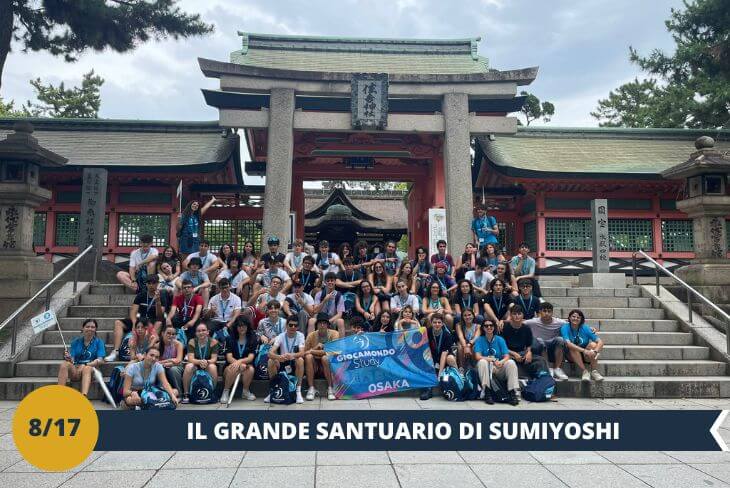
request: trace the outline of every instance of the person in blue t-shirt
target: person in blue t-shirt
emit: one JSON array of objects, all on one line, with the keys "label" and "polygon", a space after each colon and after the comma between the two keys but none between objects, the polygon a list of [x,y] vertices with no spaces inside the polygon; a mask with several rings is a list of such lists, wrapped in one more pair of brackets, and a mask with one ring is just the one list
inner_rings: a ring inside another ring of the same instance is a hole
[{"label": "person in blue t-shirt", "polygon": [[[569,360],[575,364],[582,371],[581,380],[587,382],[592,380],[597,381],[603,381],[603,377],[598,370],[598,357],[603,346],[603,342],[590,327],[585,324],[585,316],[581,310],[575,309],[568,314],[568,322],[561,327],[560,333],[564,340],[566,352]],[[590,373],[586,368],[584,363],[589,363],[591,369]]]},{"label": "person in blue t-shirt", "polygon": [[81,386],[80,390],[83,395],[87,396],[93,376],[93,368],[99,366],[104,362],[105,350],[104,342],[96,336],[98,325],[96,320],[92,319],[86,319],[82,326],[82,336],[73,340],[69,350],[64,351],[64,362],[61,364],[58,375],[58,385],[65,386],[69,379],[72,381],[81,381]]},{"label": "person in blue t-shirt", "polygon": [[473,349],[479,377],[485,391],[485,402],[492,405],[494,402],[489,392],[493,376],[506,382],[509,395],[509,403],[516,406],[519,402],[516,392],[518,385],[518,369],[514,360],[510,358],[509,351],[503,338],[495,334],[495,323],[487,320],[482,325],[482,335],[477,339]]},{"label": "person in blue t-shirt", "polygon": [[481,249],[487,244],[497,244],[498,242],[497,236],[499,235],[499,231],[496,219],[494,217],[486,215],[486,207],[480,204],[477,208],[477,216],[472,220],[471,227],[475,242],[478,242],[478,248]]}]

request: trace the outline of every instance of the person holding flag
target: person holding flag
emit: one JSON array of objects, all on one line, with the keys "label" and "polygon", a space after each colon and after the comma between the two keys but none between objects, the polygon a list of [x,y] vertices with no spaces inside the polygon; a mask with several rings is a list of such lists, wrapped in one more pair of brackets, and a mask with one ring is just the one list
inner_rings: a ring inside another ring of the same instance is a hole
[{"label": "person holding flag", "polygon": [[94,368],[100,365],[104,362],[105,350],[104,342],[96,336],[98,325],[96,319],[86,319],[82,325],[82,335],[73,340],[71,344],[70,350],[64,350],[64,362],[61,363],[58,375],[58,385],[65,386],[70,378],[73,381],[81,381],[81,386],[80,391],[84,396],[88,396],[88,392],[91,384]]}]

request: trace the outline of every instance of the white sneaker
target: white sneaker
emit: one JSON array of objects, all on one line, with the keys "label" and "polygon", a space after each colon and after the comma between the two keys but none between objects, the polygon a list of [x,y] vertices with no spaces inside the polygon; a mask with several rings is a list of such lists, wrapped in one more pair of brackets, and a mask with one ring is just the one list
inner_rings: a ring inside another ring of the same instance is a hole
[{"label": "white sneaker", "polygon": [[556,380],[563,381],[568,380],[568,376],[566,374],[562,369],[562,368],[559,367],[554,369],[554,375]]},{"label": "white sneaker", "polygon": [[584,370],[582,374],[581,379],[584,382],[589,382],[591,379],[591,375],[589,371],[588,370]]},{"label": "white sneaker", "polygon": [[555,378],[555,372],[554,368],[549,368],[549,370],[551,377]]},{"label": "white sneaker", "polygon": [[297,404],[301,404],[304,403],[304,399],[303,398],[300,390],[297,390],[296,395],[296,402]]},{"label": "white sneaker", "polygon": [[223,390],[220,400],[221,405],[222,404],[227,404],[230,396],[230,391],[228,390]]},{"label": "white sneaker", "polygon": [[265,403],[270,403],[270,395],[267,395],[263,401]]},{"label": "white sneaker", "polygon": [[113,350],[109,355],[104,358],[105,362],[113,362],[117,360],[118,354],[117,350]]},{"label": "white sneaker", "polygon": [[332,388],[333,387],[328,387],[327,392],[327,399],[331,401],[336,399],[334,392]]},{"label": "white sneaker", "polygon": [[595,381],[599,381],[599,382],[604,380],[604,377],[597,371],[599,370],[592,370],[590,374],[591,378]]},{"label": "white sneaker", "polygon": [[[313,387],[309,387],[306,394],[306,400],[309,401],[313,401],[317,393],[315,388]],[[301,396],[300,392],[299,395],[300,396]]]},{"label": "white sneaker", "polygon": [[256,400],[256,396],[249,390],[244,389],[242,392],[242,398],[247,400],[252,401]]}]

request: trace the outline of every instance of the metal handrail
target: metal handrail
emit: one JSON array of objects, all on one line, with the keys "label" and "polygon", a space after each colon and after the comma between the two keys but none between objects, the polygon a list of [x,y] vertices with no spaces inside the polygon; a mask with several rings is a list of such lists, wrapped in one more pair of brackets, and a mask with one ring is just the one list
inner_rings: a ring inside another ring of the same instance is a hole
[{"label": "metal handrail", "polygon": [[727,353],[730,354],[730,315],[713,303],[707,298],[666,268],[653,259],[642,250],[632,253],[632,281],[635,286],[637,283],[637,261],[636,256],[641,255],[655,266],[656,278],[656,293],[658,298],[660,294],[660,270],[667,275],[675,280],[684,288],[688,291],[687,295],[688,317],[689,323],[693,324],[693,311],[692,296],[694,295],[702,302],[709,306],[723,318],[725,323],[725,330],[727,346]]},{"label": "metal handrail", "polygon": [[[79,268],[76,266],[81,259],[93,249],[93,245],[90,245],[68,264],[32,297],[25,302],[19,307],[4,321],[0,325],[0,331],[5,327],[12,322],[14,323],[13,328],[11,344],[11,357],[15,356],[17,337],[17,317],[32,303],[45,292],[46,293],[45,302],[45,310],[49,309],[51,296],[50,291],[51,286],[63,276],[66,272],[75,267],[73,286],[73,292],[76,294],[79,275]],[[94,270],[96,270],[97,263],[95,263]],[[97,274],[94,271],[94,276]]]}]

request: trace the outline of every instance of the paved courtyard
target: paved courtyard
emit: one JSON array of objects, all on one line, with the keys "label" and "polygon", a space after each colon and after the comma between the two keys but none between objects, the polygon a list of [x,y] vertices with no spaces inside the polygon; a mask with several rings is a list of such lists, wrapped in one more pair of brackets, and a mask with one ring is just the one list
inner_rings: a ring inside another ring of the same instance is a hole
[{"label": "paved courtyard", "polygon": [[[308,487],[384,487],[421,488],[458,486],[458,488],[520,486],[595,488],[667,487],[671,488],[730,487],[730,452],[465,452],[452,451],[436,452],[202,452],[95,452],[81,465],[71,471],[62,473],[42,473],[26,463],[15,449],[10,432],[12,416],[18,402],[0,401],[0,486],[42,488],[49,487],[171,487],[227,487],[268,488],[284,486]],[[730,409],[730,399],[685,400],[583,399],[566,398],[551,403],[521,404],[519,409],[581,410],[608,409]],[[423,402],[413,398],[398,397],[356,401],[329,402],[320,399],[300,405],[268,407],[260,402],[235,401],[231,408],[344,409],[402,410],[435,409],[496,409],[480,402],[450,403],[438,398]],[[730,442],[730,420],[720,430],[726,442]],[[202,407],[185,405],[184,409],[198,409]],[[218,404],[207,408],[221,408]]]}]

